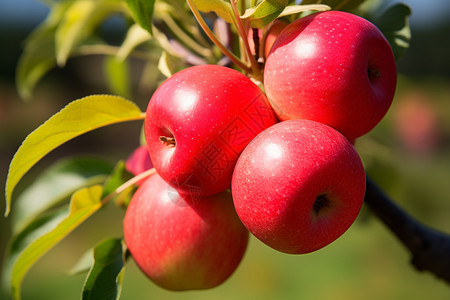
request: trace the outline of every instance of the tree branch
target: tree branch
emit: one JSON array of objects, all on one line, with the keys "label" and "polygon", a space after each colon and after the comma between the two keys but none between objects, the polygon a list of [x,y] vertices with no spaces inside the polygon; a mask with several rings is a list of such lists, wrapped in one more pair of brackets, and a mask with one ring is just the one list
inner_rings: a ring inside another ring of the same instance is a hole
[{"label": "tree branch", "polygon": [[370,209],[397,237],[411,253],[412,257],[411,262],[418,271],[429,271],[444,280],[450,283],[450,235],[437,231],[422,224],[407,213],[398,206],[373,182],[368,178],[365,198],[365,202]]}]

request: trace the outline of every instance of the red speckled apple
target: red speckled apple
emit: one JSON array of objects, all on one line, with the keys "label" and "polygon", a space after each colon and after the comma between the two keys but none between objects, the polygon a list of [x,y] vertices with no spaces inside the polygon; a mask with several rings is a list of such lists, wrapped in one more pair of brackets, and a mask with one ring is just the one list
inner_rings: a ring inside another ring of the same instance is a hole
[{"label": "red speckled apple", "polygon": [[232,274],[239,264],[246,250],[248,239],[248,232],[237,216],[233,206],[233,202],[229,191],[193,201],[186,196],[181,196],[157,174],[153,174],[138,189],[134,195],[127,210],[124,220],[124,238],[127,246],[133,258],[142,271],[154,282],[165,289],[174,290],[181,290],[204,289],[215,287],[223,282]]},{"label": "red speckled apple", "polygon": [[264,85],[267,96],[280,120],[303,118],[318,121],[333,127],[350,139],[354,139],[366,133],[379,123],[391,105],[396,85],[396,65],[391,47],[379,29],[368,21],[358,16],[349,13],[337,11],[327,11],[313,14],[295,21],[286,27],[278,36],[267,59],[264,74]]},{"label": "red speckled apple", "polygon": [[235,207],[239,217],[250,232],[263,242],[275,249],[285,253],[298,254],[311,252],[326,246],[344,233],[354,221],[358,214],[362,205],[365,192],[365,174],[361,159],[351,143],[344,136],[334,129],[321,123],[309,120],[298,119],[281,122],[260,133],[243,151],[236,165],[232,181],[232,193]]},{"label": "red speckled apple", "polygon": [[230,187],[232,172],[237,158],[247,144],[262,130],[276,123],[277,119],[265,95],[249,78],[235,70],[215,65],[203,65],[188,68],[173,75],[160,86],[149,101],[145,123],[145,135],[151,158],[155,168],[162,178],[181,192],[196,195],[210,195],[224,191]]}]

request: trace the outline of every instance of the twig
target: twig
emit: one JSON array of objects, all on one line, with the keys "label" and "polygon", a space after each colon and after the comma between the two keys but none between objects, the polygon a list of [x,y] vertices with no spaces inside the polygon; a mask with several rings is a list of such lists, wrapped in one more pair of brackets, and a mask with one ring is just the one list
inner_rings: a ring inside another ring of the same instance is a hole
[{"label": "twig", "polygon": [[187,2],[193,14],[197,21],[204,31],[205,33],[217,47],[221,50],[223,54],[227,56],[232,62],[246,73],[249,73],[250,69],[247,65],[246,65],[218,40],[214,34],[208,26],[202,17],[192,0],[187,0]]},{"label": "twig", "polygon": [[428,271],[450,283],[450,235],[437,231],[422,224],[404,211],[391,200],[373,181],[368,178],[365,198],[365,202],[373,213],[391,230],[410,252],[412,256],[411,262],[418,271]]},{"label": "twig", "polygon": [[261,80],[260,76],[261,77],[258,63],[256,62],[255,58],[251,52],[247,36],[247,32],[242,23],[236,4],[236,0],[231,0],[230,2],[236,21],[236,29],[239,33],[239,36],[241,36],[244,47],[244,51],[246,54],[248,59],[249,59],[252,71],[254,76],[258,78],[258,80]]}]

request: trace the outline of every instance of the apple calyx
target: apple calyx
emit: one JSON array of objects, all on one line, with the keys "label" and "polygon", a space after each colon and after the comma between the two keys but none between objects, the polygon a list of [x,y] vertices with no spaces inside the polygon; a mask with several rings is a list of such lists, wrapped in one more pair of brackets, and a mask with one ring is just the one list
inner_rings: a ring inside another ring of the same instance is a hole
[{"label": "apple calyx", "polygon": [[159,139],[161,143],[165,144],[168,148],[172,148],[176,146],[176,142],[174,137],[172,137],[160,136]]},{"label": "apple calyx", "polygon": [[317,217],[319,214],[319,212],[327,207],[330,207],[330,201],[326,196],[328,195],[324,194],[322,194],[318,196],[313,204],[313,209]]},{"label": "apple calyx", "polygon": [[380,71],[378,69],[374,69],[368,68],[368,74],[369,78],[373,78],[374,77],[379,78],[381,75]]}]

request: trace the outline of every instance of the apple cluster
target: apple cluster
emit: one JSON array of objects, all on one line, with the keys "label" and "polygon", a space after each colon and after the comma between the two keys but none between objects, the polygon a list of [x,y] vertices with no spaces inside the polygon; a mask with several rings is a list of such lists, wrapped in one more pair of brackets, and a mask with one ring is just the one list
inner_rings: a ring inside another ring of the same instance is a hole
[{"label": "apple cluster", "polygon": [[187,68],[173,75],[160,85],[149,101],[144,126],[148,152],[156,172],[140,184],[129,205],[124,221],[124,236],[128,249],[141,270],[158,285],[171,290],[205,289],[219,285],[229,277],[239,264],[246,250],[249,232],[265,244],[281,252],[293,254],[309,253],[330,244],[345,232],[355,220],[363,203],[366,182],[363,164],[353,144],[355,139],[369,132],[385,115],[392,101],[396,84],[396,69],[392,49],[382,34],[373,24],[358,16],[343,12],[329,11],[310,15],[283,26],[266,57],[264,72],[264,91],[245,75],[233,69],[216,65],[204,65]]}]

